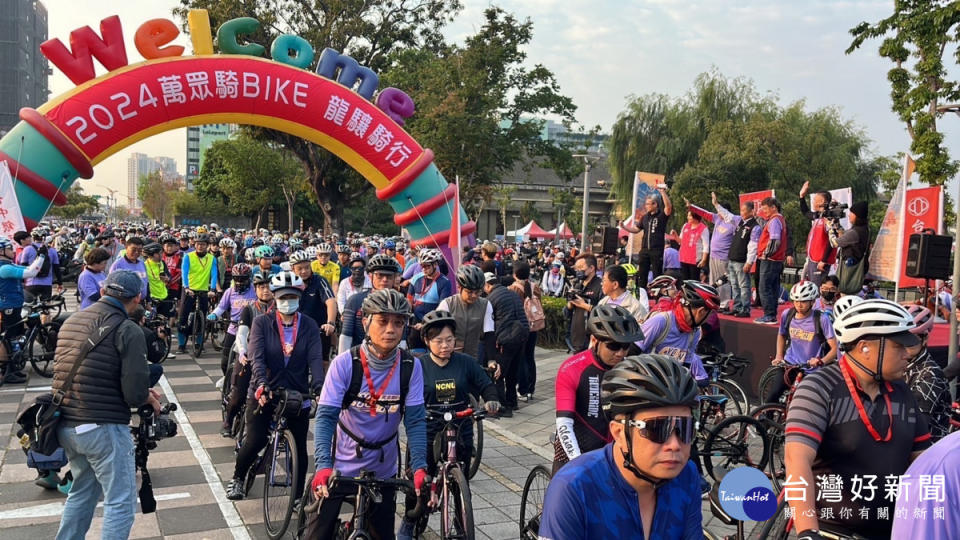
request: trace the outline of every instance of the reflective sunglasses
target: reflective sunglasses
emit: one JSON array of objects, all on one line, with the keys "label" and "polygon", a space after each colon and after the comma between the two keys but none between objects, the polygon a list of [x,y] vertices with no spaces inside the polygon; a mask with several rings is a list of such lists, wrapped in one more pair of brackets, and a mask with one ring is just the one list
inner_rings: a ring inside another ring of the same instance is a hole
[{"label": "reflective sunglasses", "polygon": [[674,432],[682,444],[692,444],[698,424],[692,416],[665,416],[651,418],[644,420],[616,420],[621,424],[638,429],[641,436],[657,444],[664,444]]}]

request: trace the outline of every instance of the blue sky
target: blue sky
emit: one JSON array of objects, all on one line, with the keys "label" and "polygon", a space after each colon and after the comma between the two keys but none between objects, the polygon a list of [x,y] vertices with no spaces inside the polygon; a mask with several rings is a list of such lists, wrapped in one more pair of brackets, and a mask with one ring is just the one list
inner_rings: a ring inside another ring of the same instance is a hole
[{"label": "blue sky", "polygon": [[[864,129],[877,154],[891,154],[908,149],[910,140],[902,124],[890,110],[889,88],[885,75],[891,64],[877,55],[877,41],[850,55],[843,54],[850,41],[848,30],[863,20],[876,21],[892,11],[892,1],[758,0],[504,0],[495,3],[520,17],[529,17],[534,22],[534,38],[527,50],[529,63],[542,63],[556,74],[561,90],[578,105],[577,120],[585,125],[609,129],[630,96],[657,92],[677,96],[686,92],[697,75],[714,67],[727,76],[741,76],[753,79],[759,92],[775,94],[785,104],[804,98],[809,109],[835,106]],[[71,30],[85,23],[96,29],[101,18],[117,13],[123,22],[131,64],[141,60],[131,40],[137,25],[150,18],[168,17],[177,0],[119,2],[115,0],[43,0],[50,13],[50,36],[66,41]],[[89,192],[106,193],[101,185],[126,190],[126,159],[132,151],[175,157],[182,172],[185,167],[185,143],[182,129],[157,136],[122,151],[97,167],[95,177],[83,184]],[[448,29],[447,36],[458,41],[477,30],[483,21],[482,12],[491,2],[464,0],[465,9]],[[960,158],[960,116],[941,119],[952,156]],[[73,85],[56,70],[51,80],[52,96],[66,91]],[[951,76],[960,77],[960,69],[951,69]],[[183,35],[176,43],[188,44]]]}]

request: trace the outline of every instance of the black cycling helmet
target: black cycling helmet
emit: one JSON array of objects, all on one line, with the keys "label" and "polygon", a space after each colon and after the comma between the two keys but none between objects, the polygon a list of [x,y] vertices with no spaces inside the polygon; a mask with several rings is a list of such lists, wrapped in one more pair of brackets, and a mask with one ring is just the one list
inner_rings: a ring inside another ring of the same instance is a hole
[{"label": "black cycling helmet", "polygon": [[152,255],[160,253],[162,250],[162,246],[158,243],[154,243],[147,244],[147,245],[143,247],[143,253],[148,256],[152,256]]},{"label": "black cycling helmet", "polygon": [[637,321],[630,312],[621,306],[605,304],[594,307],[589,314],[586,322],[588,333],[600,340],[621,343],[631,343],[644,339],[642,331]]},{"label": "black cycling helmet", "polygon": [[195,243],[203,243],[210,244],[210,237],[207,233],[202,233],[197,236],[195,240]]},{"label": "black cycling helmet", "polygon": [[402,272],[399,262],[394,258],[384,254],[377,254],[370,258],[366,266],[366,271],[371,274],[378,271],[383,272],[391,272],[397,274]]},{"label": "black cycling helmet", "polygon": [[160,243],[163,244],[176,244],[178,243],[177,239],[170,234],[163,234],[160,238]]},{"label": "black cycling helmet", "polygon": [[428,330],[439,327],[448,326],[455,332],[456,330],[456,321],[453,316],[449,311],[435,310],[426,314],[421,321],[422,325],[420,331],[421,338],[426,342]]},{"label": "black cycling helmet", "polygon": [[407,317],[411,316],[412,312],[410,304],[404,295],[395,289],[380,289],[382,290],[371,291],[364,300],[362,304],[362,309],[364,316],[376,314],[391,314],[402,315]]},{"label": "black cycling helmet", "polygon": [[252,282],[254,286],[262,284],[270,285],[270,275],[265,273],[260,273],[254,274],[252,278]]},{"label": "black cycling helmet", "polygon": [[485,282],[484,274],[480,266],[472,265],[464,265],[459,268],[457,272],[456,279],[459,287],[469,290],[483,290]]},{"label": "black cycling helmet", "polygon": [[712,310],[718,309],[720,305],[720,300],[717,291],[714,287],[695,280],[685,280],[679,286],[680,299],[692,308],[706,307]]},{"label": "black cycling helmet", "polygon": [[690,371],[673,358],[658,354],[642,354],[626,358],[604,374],[601,386],[601,406],[611,419],[616,414],[630,414],[639,410],[662,407],[681,406],[693,408],[697,407],[698,386]]}]

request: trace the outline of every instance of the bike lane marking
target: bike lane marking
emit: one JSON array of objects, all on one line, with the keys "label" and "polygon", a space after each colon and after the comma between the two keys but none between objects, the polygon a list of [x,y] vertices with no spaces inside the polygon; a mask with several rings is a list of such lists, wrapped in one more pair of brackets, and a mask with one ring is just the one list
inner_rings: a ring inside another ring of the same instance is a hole
[{"label": "bike lane marking", "polygon": [[[235,540],[250,540],[250,536],[238,512],[232,502],[227,499],[218,474],[206,450],[199,439],[182,407],[178,407],[176,411],[172,412],[177,421],[179,430],[186,438],[194,455],[202,470],[207,484],[217,504],[230,532]],[[158,384],[163,390],[168,402],[179,402],[165,375],[162,376]]]}]

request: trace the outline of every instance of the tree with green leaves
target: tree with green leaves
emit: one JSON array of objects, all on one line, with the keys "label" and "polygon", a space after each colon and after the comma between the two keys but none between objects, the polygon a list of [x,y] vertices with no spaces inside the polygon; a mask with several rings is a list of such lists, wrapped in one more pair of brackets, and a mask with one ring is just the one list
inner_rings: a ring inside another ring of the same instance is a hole
[{"label": "tree with green leaves", "polygon": [[238,137],[214,142],[205,157],[204,166],[194,184],[198,196],[205,200],[218,200],[227,205],[231,213],[257,217],[258,227],[260,216],[271,206],[283,200],[287,205],[288,230],[294,230],[293,210],[297,193],[308,189],[301,163],[284,149],[277,148],[269,143],[242,133]]},{"label": "tree with green leaves", "polygon": [[99,207],[99,203],[98,196],[84,194],[83,189],[80,183],[76,182],[66,193],[66,204],[62,206],[52,206],[48,214],[50,216],[55,216],[67,219],[74,219],[82,215],[96,212]]},{"label": "tree with green leaves", "polygon": [[893,2],[894,12],[889,16],[875,23],[862,22],[849,31],[855,37],[845,53],[850,54],[870,39],[882,39],[878,53],[895,65],[886,73],[891,89],[892,109],[905,124],[911,139],[911,151],[916,157],[916,169],[922,181],[932,185],[942,185],[958,172],[958,162],[950,157],[943,143],[943,134],[938,128],[938,122],[946,112],[960,112],[960,82],[951,77],[960,58],[960,5],[956,2],[932,2],[928,0],[897,0]]},{"label": "tree with green leaves", "polygon": [[143,213],[149,217],[161,223],[166,223],[172,206],[173,200],[172,196],[175,190],[171,183],[165,180],[161,171],[155,171],[139,177],[137,197],[141,200]]}]

